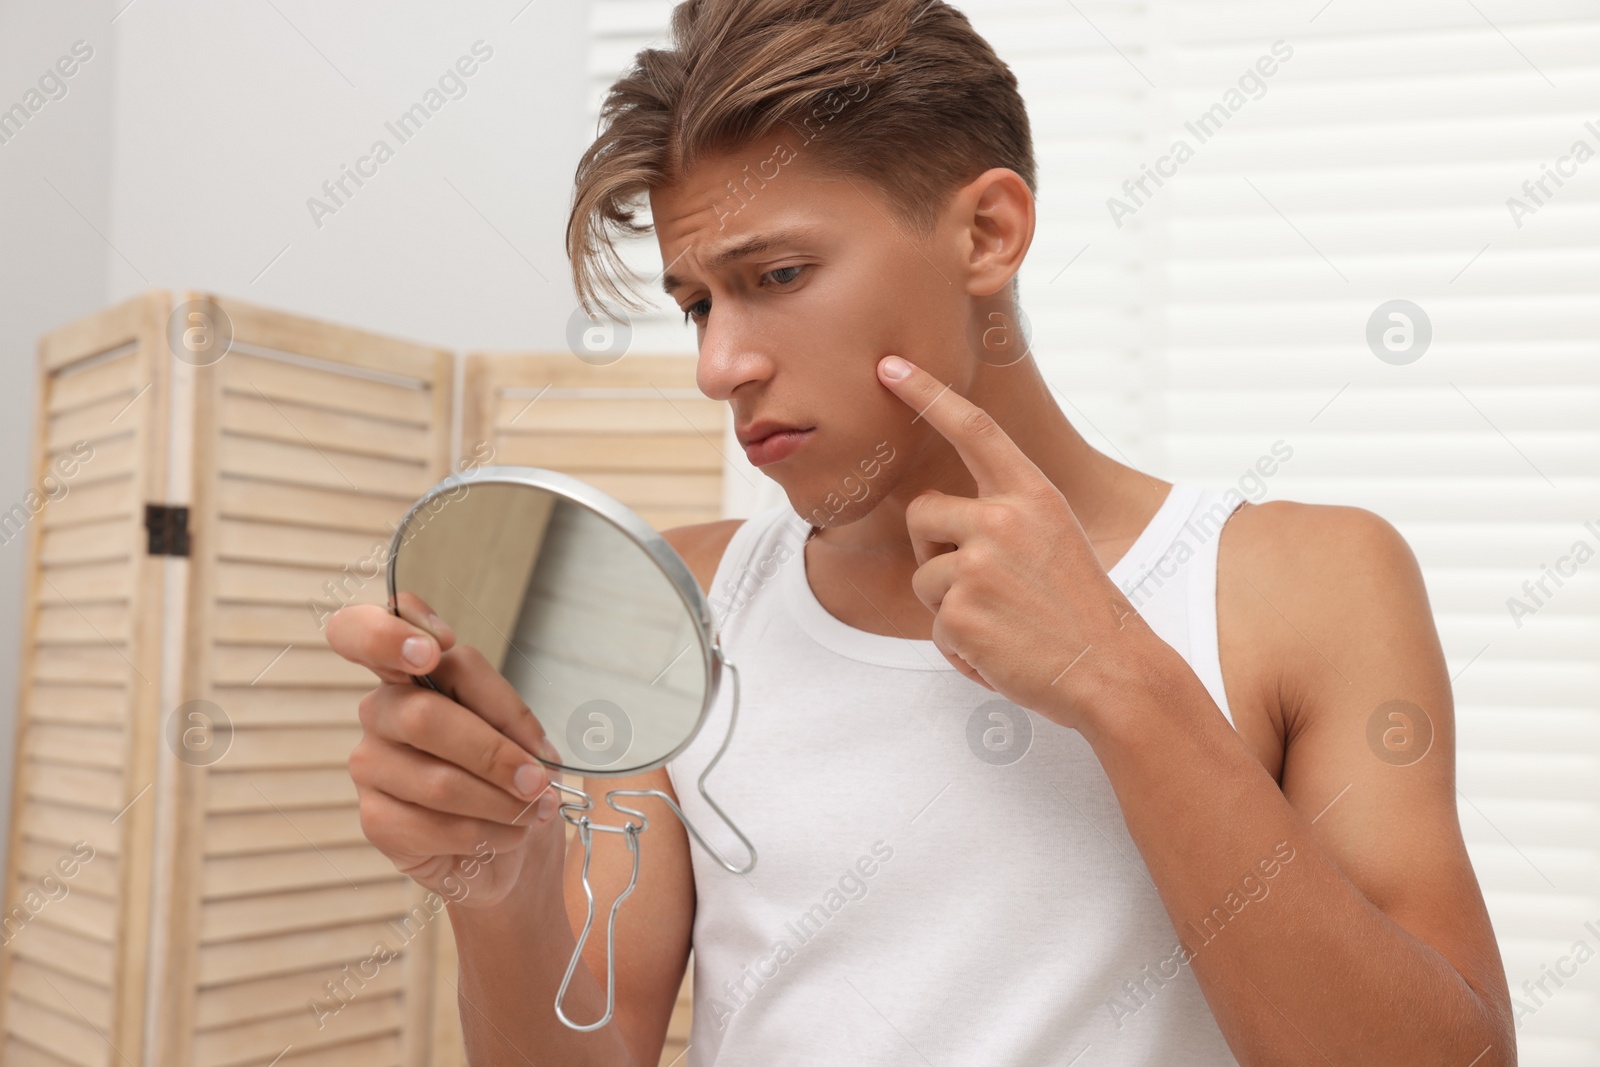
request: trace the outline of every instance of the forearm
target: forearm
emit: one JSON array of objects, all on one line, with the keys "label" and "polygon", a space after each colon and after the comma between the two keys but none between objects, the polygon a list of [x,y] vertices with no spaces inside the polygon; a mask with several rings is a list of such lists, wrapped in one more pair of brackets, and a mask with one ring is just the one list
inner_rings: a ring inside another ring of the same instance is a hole
[{"label": "forearm", "polygon": [[[1171,647],[1160,643],[1143,678],[1125,679],[1082,726],[1118,797],[1125,820],[1182,944],[1187,961],[1234,1052],[1243,1064],[1438,1063],[1494,1067],[1516,1063],[1509,1028],[1444,957],[1386,916],[1347,878],[1314,838],[1310,817],[1298,813],[1222,714],[1202,684]],[[1251,874],[1249,896],[1240,885]]]},{"label": "forearm", "polygon": [[[448,909],[460,959],[458,996],[465,1045],[471,1067],[520,1067],[558,1063],[575,1067],[637,1067],[615,1021],[593,1032],[574,1031],[559,1020],[554,1009],[557,991],[576,942],[563,897],[562,878],[564,835],[552,834],[551,856],[530,857],[514,893],[496,907],[475,909],[451,904]],[[562,1006],[567,1017],[581,1024],[599,1019],[605,1010],[605,990],[582,960],[575,969]]]}]

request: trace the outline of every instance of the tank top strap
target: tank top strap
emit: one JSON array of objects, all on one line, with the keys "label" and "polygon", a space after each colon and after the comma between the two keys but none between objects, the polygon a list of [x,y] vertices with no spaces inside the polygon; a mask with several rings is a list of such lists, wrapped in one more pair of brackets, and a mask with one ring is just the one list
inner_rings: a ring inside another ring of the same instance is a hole
[{"label": "tank top strap", "polygon": [[1225,689],[1220,662],[1217,585],[1219,552],[1222,527],[1245,500],[1234,488],[1222,491],[1207,489],[1201,494],[1182,534],[1195,545],[1195,554],[1190,564],[1187,585],[1190,660],[1194,670],[1231,724],[1233,720]]},{"label": "tank top strap", "polygon": [[770,583],[777,570],[804,543],[809,527],[786,501],[746,517],[731,537],[714,574],[708,597],[716,629],[720,633],[763,587]]}]

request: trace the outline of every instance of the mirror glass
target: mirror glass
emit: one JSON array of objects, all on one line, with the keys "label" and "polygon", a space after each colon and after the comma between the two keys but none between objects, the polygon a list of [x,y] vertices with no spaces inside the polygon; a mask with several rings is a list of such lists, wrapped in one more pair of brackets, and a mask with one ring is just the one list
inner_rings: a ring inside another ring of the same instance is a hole
[{"label": "mirror glass", "polygon": [[[567,493],[519,481],[497,480],[486,467],[465,480],[447,480],[421,499],[396,534],[389,590],[416,593],[454,629],[458,643],[475,647],[517,690],[563,758],[559,767],[587,775],[621,776],[646,770],[667,761],[694,738],[715,690],[714,654],[694,604],[700,591],[670,546],[624,505],[574,479],[533,468],[518,468],[521,477],[569,483]],[[675,579],[652,552],[668,555],[680,573]],[[634,528],[638,536],[623,530],[608,514]]]}]

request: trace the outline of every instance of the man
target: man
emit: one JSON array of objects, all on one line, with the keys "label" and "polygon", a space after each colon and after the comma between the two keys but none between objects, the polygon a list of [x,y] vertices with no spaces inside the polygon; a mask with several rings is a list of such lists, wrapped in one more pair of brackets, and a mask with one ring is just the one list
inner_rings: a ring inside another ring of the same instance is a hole
[{"label": "man", "polygon": [[[1456,822],[1450,685],[1416,559],[1389,523],[1361,509],[1243,501],[1159,480],[1093,451],[1055,406],[1018,326],[1015,279],[1034,233],[1034,158],[1015,78],[957,11],[936,0],[690,0],[673,11],[673,48],[647,51],[607,97],[601,134],[580,165],[568,244],[584,305],[629,296],[614,278],[611,237],[639,230],[630,203],[647,194],[668,290],[698,332],[700,389],[731,404],[741,442],[789,499],[757,516],[666,531],[718,608],[719,638],[744,683],[738,736],[709,784],[761,851],[761,864],[742,880],[707,862],[663,808],[618,926],[615,1024],[587,1034],[565,1029],[549,1009],[586,905],[558,820],[537,819],[539,729],[514,692],[421,604],[343,609],[328,625],[331,644],[385,679],[361,704],[366,734],[351,758],[366,835],[423,885],[435,885],[483,840],[499,851],[450,914],[461,956],[461,1013],[474,1063],[654,1064],[691,947],[696,951],[696,1010],[688,1064],[842,1063],[1514,1065],[1508,992],[1493,934]],[[715,841],[728,841],[691,786],[722,732],[715,717],[673,765],[608,786],[667,790]],[[604,937],[592,937],[564,1008],[577,1021],[603,1012]],[[590,867],[602,910],[626,884],[632,857],[607,840]],[[449,696],[409,684],[428,671]]]}]

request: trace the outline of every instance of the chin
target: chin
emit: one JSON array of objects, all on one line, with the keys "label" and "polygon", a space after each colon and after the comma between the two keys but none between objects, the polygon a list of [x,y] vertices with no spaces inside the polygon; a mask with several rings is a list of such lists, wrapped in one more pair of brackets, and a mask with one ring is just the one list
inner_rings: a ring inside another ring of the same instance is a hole
[{"label": "chin", "polygon": [[774,477],[784,489],[791,505],[798,514],[813,525],[823,527],[848,525],[870,514],[899,478],[899,466],[905,462],[887,440],[864,445],[858,454],[863,457],[852,462],[818,462],[812,458],[813,469],[801,479],[796,471],[788,471],[788,479]]},{"label": "chin", "polygon": [[790,494],[791,504],[799,515],[814,526],[823,527],[845,526],[864,518],[875,509],[883,494],[869,491],[866,495],[853,498],[847,497],[836,490],[822,493]]}]

